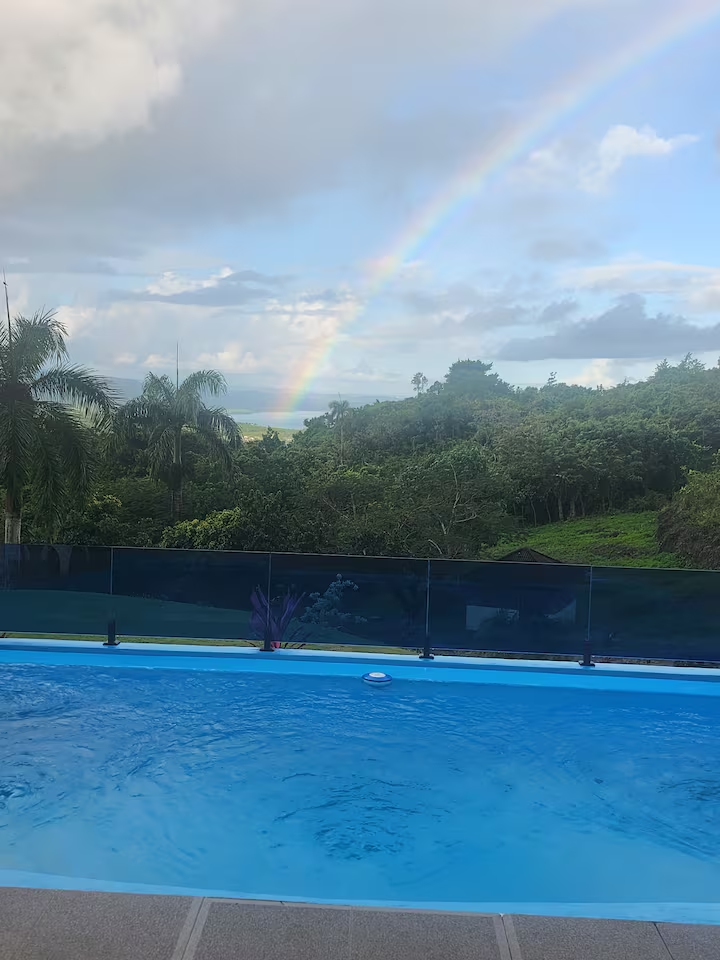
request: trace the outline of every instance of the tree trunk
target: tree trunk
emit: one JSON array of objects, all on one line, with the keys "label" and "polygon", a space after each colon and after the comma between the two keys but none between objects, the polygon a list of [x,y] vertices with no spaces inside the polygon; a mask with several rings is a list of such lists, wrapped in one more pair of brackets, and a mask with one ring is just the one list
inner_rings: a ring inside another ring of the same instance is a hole
[{"label": "tree trunk", "polygon": [[558,493],[557,498],[558,520],[563,522],[564,518],[562,497]]},{"label": "tree trunk", "polygon": [[19,544],[21,541],[21,519],[19,506],[14,501],[12,495],[8,493],[5,499],[5,521],[4,542],[7,544]]},{"label": "tree trunk", "polygon": [[171,516],[174,523],[182,519],[183,507],[183,484],[181,479],[178,486],[171,490]]},{"label": "tree trunk", "polygon": [[576,515],[576,501],[574,496],[570,501],[569,519],[575,519]]},{"label": "tree trunk", "polygon": [[171,517],[174,522],[178,522],[182,518],[183,506],[182,447],[182,428],[175,430],[172,471],[171,476],[172,481],[171,494]]}]

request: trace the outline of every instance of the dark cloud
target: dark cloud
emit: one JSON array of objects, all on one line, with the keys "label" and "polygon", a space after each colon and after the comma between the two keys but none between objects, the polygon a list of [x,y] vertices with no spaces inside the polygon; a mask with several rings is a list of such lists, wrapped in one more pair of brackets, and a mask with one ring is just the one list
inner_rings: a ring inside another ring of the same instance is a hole
[{"label": "dark cloud", "polygon": [[570,299],[565,299],[560,301],[556,301],[549,304],[542,310],[539,316],[539,322],[543,325],[548,325],[566,320],[571,314],[577,311],[579,305],[577,301]]},{"label": "dark cloud", "polygon": [[460,330],[479,330],[501,326],[510,326],[522,323],[530,311],[527,307],[517,304],[497,304],[469,313],[460,324]]},{"label": "dark cloud", "polygon": [[439,291],[414,290],[403,293],[401,300],[415,312],[422,315],[434,315],[449,311],[468,310],[479,307],[486,303],[486,297],[475,288],[467,284],[458,283],[452,285],[445,290]]},{"label": "dark cloud", "polygon": [[74,274],[112,276],[117,276],[119,272],[114,266],[104,260],[69,256],[58,255],[47,257],[35,257],[30,260],[22,262],[9,261],[7,265],[8,272],[15,274]]},{"label": "dark cloud", "polygon": [[[496,136],[499,123],[517,109],[490,90],[484,97],[477,81],[458,85],[459,70],[482,67],[560,10],[585,6],[588,0],[507,0],[501,5],[478,4],[476,0],[431,0],[417,17],[416,0],[319,0],[305,5],[286,0],[256,0],[220,4],[229,11],[221,29],[191,55],[179,56],[182,79],[175,96],[157,97],[148,91],[146,111],[137,107],[142,84],[133,58],[114,60],[115,45],[106,53],[106,39],[124,18],[122,0],[99,0],[85,4],[47,0],[54,17],[38,18],[45,31],[54,29],[56,9],[69,10],[49,59],[32,18],[17,47],[43,53],[11,87],[18,116],[27,115],[28,83],[45,98],[42,114],[54,123],[71,116],[70,128],[88,136],[54,139],[49,150],[40,130],[0,158],[0,190],[6,215],[51,225],[59,248],[73,249],[72,225],[81,224],[94,233],[94,255],[105,256],[121,242],[140,247],[180,246],[197,231],[241,223],[257,217],[276,218],[280,225],[302,200],[352,185],[363,200],[391,197],[400,210],[411,199],[419,178],[446,178]],[[57,106],[57,60],[68,66],[70,78],[80,74],[74,59],[86,7],[98,8],[95,50],[103,82],[90,90],[82,83],[75,99]],[[190,8],[202,20],[204,4],[158,0],[149,6],[149,49],[164,48],[151,31],[156,19],[170,26],[173,52],[177,36],[191,40],[184,16],[174,25],[174,10]],[[16,63],[13,55],[4,67],[10,79]]]},{"label": "dark cloud", "polygon": [[678,356],[689,352],[698,353],[720,348],[720,323],[709,326],[699,327],[681,316],[665,314],[648,315],[643,297],[633,294],[620,298],[615,306],[598,316],[575,322],[565,322],[551,334],[534,338],[513,339],[501,347],[495,356],[500,360],[528,361],[550,359],[653,359],[665,356]]},{"label": "dark cloud", "polygon": [[523,322],[530,309],[516,301],[522,293],[511,279],[501,291],[484,292],[468,284],[455,284],[440,292],[417,290],[403,293],[401,301],[425,319],[422,327],[415,326],[414,330],[421,336],[437,336],[456,335],[501,326],[509,326]]},{"label": "dark cloud", "polygon": [[532,259],[551,263],[592,258],[600,258],[606,255],[607,251],[604,245],[597,240],[586,238],[568,236],[566,237],[544,238],[533,243],[528,252]]}]

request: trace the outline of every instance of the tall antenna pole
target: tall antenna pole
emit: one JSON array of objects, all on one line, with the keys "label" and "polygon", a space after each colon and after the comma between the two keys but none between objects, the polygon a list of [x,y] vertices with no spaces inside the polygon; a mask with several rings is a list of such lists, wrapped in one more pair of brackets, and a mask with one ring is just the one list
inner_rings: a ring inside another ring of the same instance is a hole
[{"label": "tall antenna pole", "polygon": [[8,287],[6,279],[5,271],[3,268],[3,283],[5,291],[6,311],[7,317],[7,321],[9,345],[11,346],[12,337],[11,324],[9,301]]},{"label": "tall antenna pole", "polygon": [[176,391],[179,390],[179,340],[176,344]]}]

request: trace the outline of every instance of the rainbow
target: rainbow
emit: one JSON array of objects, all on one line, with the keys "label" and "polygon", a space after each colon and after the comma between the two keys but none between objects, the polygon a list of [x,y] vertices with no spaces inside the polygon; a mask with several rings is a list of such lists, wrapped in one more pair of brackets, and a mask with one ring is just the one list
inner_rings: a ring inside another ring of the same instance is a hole
[{"label": "rainbow", "polygon": [[532,112],[500,132],[493,142],[460,168],[407,223],[384,255],[374,260],[365,280],[362,299],[341,311],[333,335],[318,339],[304,356],[278,405],[279,410],[297,409],[317,376],[330,358],[335,348],[363,313],[365,305],[380,293],[403,265],[416,258],[420,249],[469,206],[494,177],[498,177],[519,160],[523,159],[563,123],[570,120],[617,82],[720,17],[720,0],[673,0],[670,10],[639,35],[620,48],[612,57],[590,63],[566,78],[537,104]]}]

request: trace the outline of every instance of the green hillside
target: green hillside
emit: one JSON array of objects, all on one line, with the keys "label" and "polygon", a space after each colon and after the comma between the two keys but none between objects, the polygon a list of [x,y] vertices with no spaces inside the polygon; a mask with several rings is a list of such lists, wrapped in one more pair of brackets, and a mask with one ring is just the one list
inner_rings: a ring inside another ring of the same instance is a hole
[{"label": "green hillside", "polygon": [[687,564],[677,555],[661,551],[657,538],[657,511],[647,511],[638,513],[618,513],[553,523],[533,529],[525,536],[501,543],[487,551],[486,557],[495,559],[523,546],[532,548],[562,562],[584,564],[644,567],[682,567]]}]

